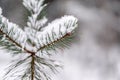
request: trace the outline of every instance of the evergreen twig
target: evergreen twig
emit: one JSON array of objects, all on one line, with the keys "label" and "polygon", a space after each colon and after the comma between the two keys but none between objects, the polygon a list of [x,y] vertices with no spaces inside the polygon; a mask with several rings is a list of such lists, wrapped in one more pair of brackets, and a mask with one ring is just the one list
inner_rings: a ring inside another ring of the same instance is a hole
[{"label": "evergreen twig", "polygon": [[[44,0],[23,0],[23,4],[27,10],[28,10],[29,14],[27,22],[27,26],[23,29],[25,30],[20,29],[19,26],[11,22],[9,22],[9,20],[3,16],[2,15],[2,11],[0,8],[0,47],[1,47],[11,53],[12,53],[17,56],[21,55],[23,57],[16,59],[18,60],[14,60],[9,67],[9,69],[5,75],[5,76],[4,80],[11,80],[8,78],[14,78],[14,80],[52,80],[52,79],[45,70],[46,69],[48,69],[54,73],[58,72],[57,68],[59,67],[60,69],[61,65],[55,63],[56,60],[50,59],[51,51],[57,51],[57,49],[62,49],[70,46],[72,39],[73,41],[73,36],[74,32],[77,27],[77,20],[75,17],[71,16],[63,16],[62,18],[54,20],[54,21],[50,23],[46,26],[43,26],[47,23],[47,19],[46,17],[43,13],[45,8],[47,4],[43,4],[44,2]],[[39,54],[45,54],[43,55],[37,55]]]}]

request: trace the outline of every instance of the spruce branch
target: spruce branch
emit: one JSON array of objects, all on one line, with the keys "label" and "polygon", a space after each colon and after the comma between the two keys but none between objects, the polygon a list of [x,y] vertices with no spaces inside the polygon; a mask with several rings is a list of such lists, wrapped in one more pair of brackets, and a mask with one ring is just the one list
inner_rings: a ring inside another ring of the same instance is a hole
[{"label": "spruce branch", "polygon": [[[52,80],[52,78],[48,75],[49,70],[54,73],[58,72],[57,68],[60,68],[61,66],[61,65],[56,63],[56,60],[52,59],[49,58],[52,57],[48,55],[50,55],[54,52],[52,51],[57,51],[58,49],[62,49],[70,46],[71,42],[73,39],[74,32],[77,27],[77,20],[75,17],[71,16],[64,16],[61,18],[53,21],[46,26],[44,26],[47,22],[48,19],[47,19],[45,15],[43,15],[44,8],[48,5],[47,4],[43,4],[44,2],[44,0],[23,0],[23,4],[27,10],[28,10],[30,15],[28,17],[27,24],[24,29],[19,28],[19,26],[11,22],[6,18],[3,16],[2,15],[2,11],[0,7],[0,46],[9,52],[13,53],[17,56],[23,56],[21,57],[16,57],[18,58],[14,60],[9,67],[9,70],[8,70],[4,79],[7,80],[9,80],[10,77],[13,77],[13,80]],[[41,55],[41,54],[45,54],[46,55]]]}]

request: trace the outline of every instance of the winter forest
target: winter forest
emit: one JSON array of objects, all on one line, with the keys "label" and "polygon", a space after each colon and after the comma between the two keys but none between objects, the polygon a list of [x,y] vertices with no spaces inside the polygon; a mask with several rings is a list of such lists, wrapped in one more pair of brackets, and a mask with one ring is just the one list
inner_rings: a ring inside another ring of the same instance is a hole
[{"label": "winter forest", "polygon": [[[56,80],[120,80],[120,23],[120,0],[0,0],[0,44],[0,80]],[[13,37],[13,33],[10,34],[8,31],[16,31],[17,35],[15,40],[21,43],[20,49],[11,44],[8,40]],[[23,61],[12,67],[10,72],[8,67],[12,64],[11,60],[17,61],[19,59]],[[28,71],[24,72],[27,68],[24,64],[25,61],[31,64],[37,64],[36,66],[30,66],[28,69]],[[9,74],[6,74],[7,70],[13,77],[14,72],[16,75],[14,76],[16,79],[11,78]],[[27,51],[30,55],[29,54],[15,55],[18,53],[23,53]],[[24,32],[21,31],[24,30],[29,33],[24,36]],[[8,26],[7,33],[6,28],[2,27],[3,25]],[[13,50],[15,54],[11,54],[9,50]],[[20,71],[20,76],[15,77]],[[17,28],[13,27],[9,28],[9,26],[17,26]],[[3,46],[7,47],[8,48],[3,50]],[[46,59],[46,55],[47,57],[51,56],[50,59]],[[38,4],[39,2],[39,6],[34,6],[34,4]],[[44,1],[43,4],[38,1]],[[27,4],[31,3],[32,7]],[[1,35],[6,33],[9,35]],[[16,68],[18,71],[12,70]],[[20,26],[19,31],[18,29],[18,25]],[[41,56],[45,56],[42,59]],[[38,65],[42,68],[37,67],[37,66]],[[73,37],[72,32],[75,36]],[[9,43],[10,45],[6,44],[5,43]],[[25,26],[30,26],[26,28]],[[36,20],[36,23],[33,22]],[[21,35],[20,38],[18,35]],[[40,13],[40,17],[38,17],[39,15]],[[42,36],[39,34],[43,34]],[[23,65],[19,65],[23,63]],[[43,66],[41,67],[41,63]],[[45,27],[44,29],[43,24]],[[35,36],[31,35],[34,34]],[[42,12],[43,9],[43,14]],[[6,19],[6,24],[5,22]],[[39,31],[44,31],[42,32]],[[23,67],[24,66],[24,70]]]}]

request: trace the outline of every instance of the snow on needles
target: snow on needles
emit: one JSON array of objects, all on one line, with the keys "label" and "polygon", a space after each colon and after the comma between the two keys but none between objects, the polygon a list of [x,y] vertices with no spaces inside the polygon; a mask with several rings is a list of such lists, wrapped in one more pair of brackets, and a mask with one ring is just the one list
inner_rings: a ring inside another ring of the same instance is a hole
[{"label": "snow on needles", "polygon": [[44,0],[23,0],[23,4],[29,11],[33,11],[35,13],[39,14],[43,8],[43,5],[42,7]]},{"label": "snow on needles", "polygon": [[[49,76],[47,78],[46,71],[40,71],[43,69],[40,68],[45,68],[42,70],[46,69],[47,66],[52,72],[56,71],[56,67],[60,67],[60,65],[56,65],[54,62],[54,60],[48,59],[47,61],[48,54],[45,56],[40,57],[39,53],[41,54],[45,52],[48,53],[48,46],[50,45],[51,49],[56,50],[52,48],[55,47],[57,47],[57,45],[55,46],[53,45],[59,43],[60,41],[65,43],[63,39],[67,40],[66,38],[70,39],[71,38],[67,36],[72,36],[69,34],[73,33],[73,32],[77,26],[77,18],[76,18],[72,16],[64,16],[61,18],[55,20],[50,23],[46,26],[45,25],[47,21],[47,18],[41,13],[46,5],[47,4],[43,4],[44,0],[23,0],[23,4],[28,10],[30,12],[30,16],[28,16],[28,19],[26,27],[25,27],[23,31],[19,26],[9,21],[8,19],[1,15],[2,13],[2,9],[0,8],[0,32],[2,33],[0,36],[2,44],[3,45],[5,45],[5,49],[7,49],[13,46],[15,47],[19,47],[22,50],[20,51],[15,49],[17,48],[9,49],[13,51],[18,51],[14,53],[29,53],[31,56],[29,56],[23,60],[18,61],[14,66],[14,64],[12,65],[8,74],[12,72],[13,74],[13,75],[11,75],[16,77],[16,73],[15,76],[14,73],[14,68],[20,68],[19,65],[20,67],[19,63],[22,64],[27,61],[28,61],[29,57],[31,58],[30,62],[29,63],[27,62],[28,66],[28,70],[27,68],[25,74],[18,76],[18,77],[22,76],[22,79],[26,79],[26,77],[29,77],[29,72],[31,71],[30,75],[32,76],[33,74],[33,78],[32,77],[30,78],[34,79],[37,77],[42,79],[49,79],[51,80]],[[6,45],[8,44],[12,44],[12,46],[10,45]],[[20,71],[18,70],[19,71],[15,71],[15,73]],[[34,72],[35,73],[37,74],[34,75]],[[43,65],[42,66],[42,67],[39,66]],[[41,74],[43,75],[38,75]],[[18,78],[14,78],[16,79]],[[42,58],[43,57],[45,58]],[[39,72],[41,73],[38,73]]]},{"label": "snow on needles", "polygon": [[[30,51],[31,51],[37,52],[37,49],[39,49],[44,46],[48,45],[62,38],[67,34],[70,33],[72,33],[77,26],[77,18],[76,18],[73,16],[69,16],[67,15],[62,17],[62,18],[54,20],[53,22],[47,24],[49,25],[45,26],[43,25],[46,24],[47,20],[46,16],[44,16],[40,19],[38,19],[39,15],[40,15],[42,10],[46,5],[46,4],[43,5],[44,0],[23,0],[23,5],[31,12],[31,16],[28,17],[27,26],[27,28],[26,26],[23,32],[23,30],[19,28],[19,26],[11,22],[3,16],[1,15],[2,11],[1,7],[0,10],[0,30],[4,32],[3,33],[7,35],[12,39],[22,46],[23,50],[25,48],[29,50]],[[30,40],[31,41],[30,46],[28,40]],[[33,46],[35,49],[36,50],[32,50]],[[32,45],[35,44],[34,46]]]},{"label": "snow on needles", "polygon": [[23,0],[23,4],[30,12],[31,14],[32,15],[28,17],[28,19],[27,26],[32,27],[38,30],[47,22],[47,18],[45,17],[41,18],[43,19],[38,20],[38,18],[42,11],[46,5],[46,4],[43,5],[44,0]]},{"label": "snow on needles", "polygon": [[[21,28],[20,30],[19,26],[11,22],[9,22],[9,20],[4,17],[5,16],[0,15],[0,29],[2,32],[3,33],[7,36],[8,36],[12,39],[18,43],[19,43],[24,49],[27,38],[25,33]],[[0,13],[2,13],[2,11],[0,8]]]},{"label": "snow on needles", "polygon": [[[72,33],[72,32],[77,26],[77,19],[75,17],[71,16],[65,16],[59,19],[57,19],[52,22],[48,24],[49,25],[45,27],[43,31],[38,33],[37,35],[39,40],[39,43],[41,46],[42,47],[45,45],[49,44],[54,41],[56,41],[56,40],[61,38],[67,34],[68,33]],[[49,39],[50,37],[50,41]]]},{"label": "snow on needles", "polygon": [[[43,5],[44,0],[23,0],[23,5],[31,12],[31,16],[28,17],[28,21],[27,24],[28,28],[25,28],[25,30],[29,39],[36,45],[36,48],[39,48],[49,44],[52,42],[53,42],[58,39],[62,38],[64,36],[68,33],[71,33],[77,26],[77,19],[75,17],[71,16],[65,16],[60,19],[57,19],[52,22],[48,24],[49,25],[45,27],[41,30],[40,30],[44,25],[47,21],[47,18],[45,16],[41,19],[39,20],[37,19],[38,17],[41,13],[41,12],[46,5],[46,4]],[[31,31],[33,32],[28,32]],[[35,30],[32,30],[33,29]],[[33,34],[35,35],[32,35]]]}]

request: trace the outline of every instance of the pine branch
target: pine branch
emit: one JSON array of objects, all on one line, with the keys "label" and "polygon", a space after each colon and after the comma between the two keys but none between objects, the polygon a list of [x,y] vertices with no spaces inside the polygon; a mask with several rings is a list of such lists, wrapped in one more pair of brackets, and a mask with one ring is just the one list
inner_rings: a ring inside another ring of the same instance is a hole
[{"label": "pine branch", "polygon": [[[22,47],[23,48],[23,46],[18,43],[22,43],[22,44],[25,43],[26,38],[25,38],[24,32],[21,29],[19,29],[17,25],[10,22],[6,18],[1,15],[0,15],[0,31],[2,35],[4,35],[4,37],[3,37],[4,39],[8,38],[13,43],[17,46],[21,48]],[[21,38],[21,40],[19,40]],[[17,32],[16,32],[17,31]],[[22,37],[22,38],[21,37]],[[4,40],[3,40],[4,41]]]},{"label": "pine branch", "polygon": [[[25,68],[31,62],[29,60],[31,58],[31,56],[26,56],[24,55],[21,59],[20,58],[16,59],[11,62],[11,65],[8,67],[10,69],[6,73],[4,78],[4,80],[8,80],[9,77],[15,77],[15,75],[17,75],[16,79],[19,80],[19,78],[20,78],[20,80],[23,79],[25,77],[26,77],[25,74],[27,73],[27,74],[31,72],[29,71],[29,66],[28,69],[27,68]],[[25,71],[25,73],[22,76],[21,74],[16,74],[23,71]],[[21,70],[20,67],[24,66],[24,68]],[[19,68],[19,70],[16,70],[17,68]],[[28,77],[28,76],[27,76]],[[19,77],[19,78],[18,78]],[[21,77],[21,78],[20,77]]]},{"label": "pine branch", "polygon": [[[27,49],[26,49],[24,45],[25,45],[27,37],[25,33],[19,28],[17,27],[19,26],[10,22],[4,17],[1,15],[0,16],[0,31],[1,35],[4,35],[6,39],[7,38],[10,42],[11,40],[11,43],[15,44],[13,45],[19,47],[21,50],[24,49],[22,50],[30,54],[34,54],[35,53],[31,51]],[[4,43],[4,40],[3,41]]]},{"label": "pine branch", "polygon": [[[22,46],[10,37],[0,29],[0,34],[1,32],[3,36],[4,34],[8,40],[9,39],[13,44],[14,42],[15,46],[18,46],[21,50],[22,48]],[[25,48],[24,47],[24,51],[25,51],[29,54],[34,54],[34,52],[30,51]]]},{"label": "pine branch", "polygon": [[[40,47],[39,45],[40,48],[38,48],[37,52],[42,50],[50,46],[51,46],[54,51],[57,46],[54,46],[60,42],[64,45],[64,44],[68,45],[70,44],[66,44],[71,42],[70,39],[71,39],[75,29],[76,29],[77,25],[77,19],[72,16],[65,16],[60,19],[58,19],[49,24],[47,25],[49,26],[46,26],[43,32],[38,32],[38,38],[37,36]],[[36,45],[38,44],[37,42]],[[67,40],[69,41],[66,41]]]},{"label": "pine branch", "polygon": [[63,39],[69,36],[71,36],[71,34],[67,34],[65,35],[59,39],[56,40],[48,44],[43,46],[44,47],[40,47],[37,51],[37,52],[44,49],[45,48],[53,45],[56,44]]},{"label": "pine branch", "polygon": [[[51,78],[45,70],[45,69],[49,70],[48,69],[54,73],[58,72],[57,71],[57,68],[60,68],[61,66],[60,64],[56,64],[55,62],[56,60],[51,60],[49,54],[45,55],[46,56],[37,54],[39,53],[42,54],[46,52],[47,53],[48,53],[52,50],[55,51],[58,49],[62,49],[70,46],[71,42],[73,39],[74,30],[77,28],[77,20],[75,17],[71,16],[65,16],[59,19],[57,19],[50,23],[46,26],[43,26],[46,24],[47,20],[46,16],[44,15],[43,14],[44,9],[46,6],[47,5],[42,3],[44,3],[44,0],[23,0],[23,4],[30,13],[30,14],[28,17],[27,25],[24,30],[20,29],[19,26],[11,22],[7,19],[1,15],[2,11],[0,8],[0,38],[1,38],[0,42],[0,46],[13,53],[16,53],[16,56],[20,56],[17,54],[22,53],[19,55],[25,55],[21,58],[23,59],[19,58],[18,59],[14,61],[14,63],[9,66],[10,68],[7,73],[5,79],[6,80],[8,80],[8,75],[11,73],[10,77],[14,77],[14,79],[21,80],[52,80]],[[19,70],[19,67],[21,67],[24,66],[25,68],[21,70]],[[24,53],[28,53],[28,55],[26,54]],[[28,56],[25,56],[26,55]]]}]

